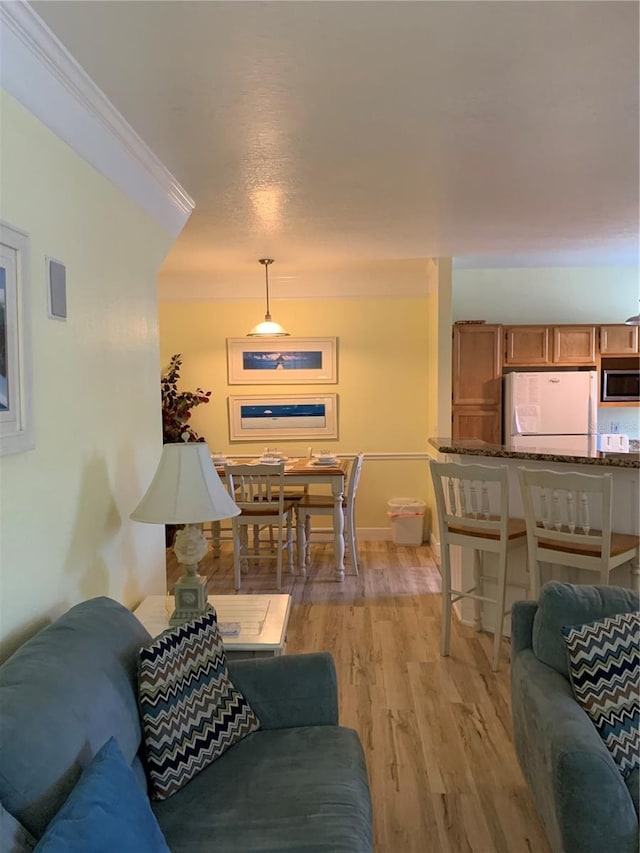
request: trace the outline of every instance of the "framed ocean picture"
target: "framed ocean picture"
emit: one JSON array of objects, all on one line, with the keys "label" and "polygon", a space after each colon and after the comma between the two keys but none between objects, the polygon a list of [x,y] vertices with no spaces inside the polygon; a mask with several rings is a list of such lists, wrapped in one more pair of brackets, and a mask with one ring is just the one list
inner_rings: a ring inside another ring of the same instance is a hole
[{"label": "framed ocean picture", "polygon": [[329,384],[337,382],[337,337],[288,338],[285,340],[276,338],[254,339],[245,338],[227,338],[228,384],[306,384],[325,383]]},{"label": "framed ocean picture", "polygon": [[288,396],[271,394],[258,396],[229,396],[229,414],[230,440],[241,440],[254,441],[266,439],[309,439],[317,437],[330,438],[338,438],[337,421],[337,394],[315,395],[294,395]]},{"label": "framed ocean picture", "polygon": [[22,452],[33,448],[35,439],[32,410],[31,367],[31,337],[29,288],[30,278],[30,239],[27,235],[0,221],[0,455]]}]

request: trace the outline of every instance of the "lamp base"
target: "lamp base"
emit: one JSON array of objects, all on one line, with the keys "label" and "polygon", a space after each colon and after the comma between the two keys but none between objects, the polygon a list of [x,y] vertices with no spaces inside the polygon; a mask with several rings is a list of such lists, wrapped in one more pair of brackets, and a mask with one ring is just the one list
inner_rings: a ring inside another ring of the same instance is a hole
[{"label": "lamp base", "polygon": [[185,573],[176,583],[174,589],[175,609],[169,621],[170,626],[174,627],[203,615],[213,610],[212,606],[208,603],[207,592],[207,578],[197,574],[198,562],[208,550],[208,545],[200,528],[194,525],[187,525],[177,532],[174,544],[174,552],[178,560],[185,567]]},{"label": "lamp base", "polygon": [[173,627],[192,620],[214,610],[208,601],[207,590],[207,577],[184,575],[176,582],[174,589],[175,609],[169,621],[169,625]]}]

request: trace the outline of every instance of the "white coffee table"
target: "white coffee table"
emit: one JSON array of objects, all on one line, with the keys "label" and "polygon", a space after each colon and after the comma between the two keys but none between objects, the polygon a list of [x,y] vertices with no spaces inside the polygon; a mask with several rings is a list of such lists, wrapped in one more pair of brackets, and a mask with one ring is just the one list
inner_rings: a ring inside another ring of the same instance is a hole
[{"label": "white coffee table", "polygon": [[[291,596],[287,594],[259,595],[212,595],[207,598],[216,611],[219,623],[240,623],[240,633],[223,636],[225,650],[229,659],[277,656],[284,653],[286,644],[286,634],[291,604]],[[173,596],[154,595],[145,598],[133,613],[154,638],[169,627],[169,619],[174,607]]]}]

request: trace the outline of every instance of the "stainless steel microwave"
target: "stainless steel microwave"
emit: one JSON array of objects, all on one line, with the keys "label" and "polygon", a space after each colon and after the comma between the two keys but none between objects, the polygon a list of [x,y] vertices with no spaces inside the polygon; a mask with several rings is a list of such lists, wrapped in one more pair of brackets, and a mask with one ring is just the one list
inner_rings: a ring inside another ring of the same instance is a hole
[{"label": "stainless steel microwave", "polygon": [[601,402],[640,402],[640,369],[603,369],[602,374],[601,397]]}]

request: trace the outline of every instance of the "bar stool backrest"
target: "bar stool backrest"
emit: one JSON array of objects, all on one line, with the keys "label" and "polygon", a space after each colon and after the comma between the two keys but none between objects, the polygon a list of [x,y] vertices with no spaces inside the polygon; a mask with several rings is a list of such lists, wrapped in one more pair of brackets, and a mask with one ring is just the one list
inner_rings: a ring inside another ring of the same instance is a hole
[{"label": "bar stool backrest", "polygon": [[441,538],[446,538],[453,544],[466,544],[460,539],[466,537],[480,537],[485,539],[506,541],[508,533],[508,474],[506,466],[489,466],[439,462],[430,459],[430,464],[435,494]]},{"label": "bar stool backrest", "polygon": [[[529,547],[535,549],[539,560],[544,561],[544,557],[539,555],[539,549],[546,545],[566,554],[575,552],[593,560],[609,561],[611,548],[612,516],[612,475],[608,473],[597,475],[578,473],[563,473],[546,470],[531,470],[519,466],[518,471],[524,507]],[[567,565],[576,565],[573,559]]]}]

